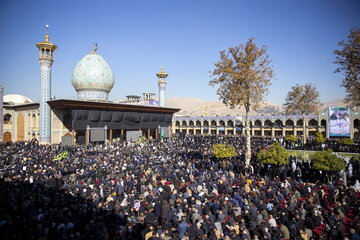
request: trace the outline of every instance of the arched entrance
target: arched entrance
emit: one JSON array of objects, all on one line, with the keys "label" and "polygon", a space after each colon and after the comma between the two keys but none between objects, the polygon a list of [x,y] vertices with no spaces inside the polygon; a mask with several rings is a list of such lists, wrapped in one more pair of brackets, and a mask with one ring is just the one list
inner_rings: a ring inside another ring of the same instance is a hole
[{"label": "arched entrance", "polygon": [[294,122],[292,120],[288,119],[285,123],[285,126],[288,127],[293,127],[294,126]]},{"label": "arched entrance", "polygon": [[24,141],[25,139],[25,131],[24,120],[24,116],[21,114],[19,114],[17,118],[17,141]]},{"label": "arched entrance", "polygon": [[256,120],[254,124],[255,127],[261,127],[262,124],[260,120]]},{"label": "arched entrance", "polygon": [[3,138],[4,136],[3,140],[4,138],[4,142],[11,142],[12,141],[11,137],[11,133],[9,132],[5,132]]}]

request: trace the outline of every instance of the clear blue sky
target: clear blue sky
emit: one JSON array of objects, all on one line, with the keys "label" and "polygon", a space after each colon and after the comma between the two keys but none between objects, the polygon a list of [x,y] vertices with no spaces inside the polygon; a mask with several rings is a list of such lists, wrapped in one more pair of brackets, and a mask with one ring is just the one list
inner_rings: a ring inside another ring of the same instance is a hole
[{"label": "clear blue sky", "polygon": [[36,44],[44,39],[45,25],[49,24],[51,41],[57,45],[52,75],[52,95],[58,98],[76,98],[76,93],[71,84],[71,74],[78,61],[91,50],[94,42],[98,42],[98,52],[111,65],[115,78],[115,85],[110,95],[111,100],[123,99],[126,95],[147,92],[158,93],[156,74],[162,65],[168,73],[167,97],[196,97],[208,100],[217,100],[216,89],[209,86],[209,72],[219,58],[219,51],[245,42],[253,36],[257,45],[268,45],[268,52],[277,77],[272,82],[267,100],[273,103],[282,104],[287,93],[293,85],[311,82],[319,89],[323,102],[343,97],[345,93],[344,88],[340,88],[342,74],[333,74],[335,68],[333,50],[338,48],[338,41],[346,38],[351,28],[360,27],[360,1],[356,0],[246,0],[196,0],[151,0],[138,1],[108,0],[36,1],[0,0],[0,48],[0,84],[5,86],[5,94],[23,94],[38,102],[40,91],[40,69]]}]

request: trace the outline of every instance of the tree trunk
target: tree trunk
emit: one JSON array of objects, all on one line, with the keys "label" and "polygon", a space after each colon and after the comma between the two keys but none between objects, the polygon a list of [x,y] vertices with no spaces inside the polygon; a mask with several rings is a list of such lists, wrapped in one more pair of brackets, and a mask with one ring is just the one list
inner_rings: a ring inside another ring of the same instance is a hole
[{"label": "tree trunk", "polygon": [[306,137],[307,139],[306,132],[305,117],[305,113],[302,114],[303,122],[303,145],[307,144],[306,143]]},{"label": "tree trunk", "polygon": [[245,166],[247,169],[250,165],[251,155],[251,142],[250,129],[250,125],[248,113],[250,112],[246,111],[245,126],[246,141],[245,152]]}]

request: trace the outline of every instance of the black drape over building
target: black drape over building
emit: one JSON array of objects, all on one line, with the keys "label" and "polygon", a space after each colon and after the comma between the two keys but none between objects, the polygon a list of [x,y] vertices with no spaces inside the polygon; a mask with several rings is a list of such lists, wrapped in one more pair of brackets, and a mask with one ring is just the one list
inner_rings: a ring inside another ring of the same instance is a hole
[{"label": "black drape over building", "polygon": [[72,109],[71,113],[72,117],[72,130],[85,130],[89,126],[90,128],[105,127],[112,129],[123,129],[127,130],[138,129],[154,129],[159,127],[167,127],[171,125],[172,117],[172,113],[145,112],[131,111],[98,110],[76,109]]},{"label": "black drape over building", "polygon": [[61,100],[56,100],[48,101],[48,103],[54,112],[68,130],[71,131],[78,136],[83,135],[87,128],[102,128],[106,126],[110,131],[110,139],[115,131],[114,136],[124,135],[124,131],[135,130],[142,130],[148,138],[151,136],[157,138],[157,129],[160,127],[170,127],[171,125],[173,114],[179,111],[179,109],[160,107],[126,104],[122,104],[107,102],[101,102],[74,100],[59,99]]}]

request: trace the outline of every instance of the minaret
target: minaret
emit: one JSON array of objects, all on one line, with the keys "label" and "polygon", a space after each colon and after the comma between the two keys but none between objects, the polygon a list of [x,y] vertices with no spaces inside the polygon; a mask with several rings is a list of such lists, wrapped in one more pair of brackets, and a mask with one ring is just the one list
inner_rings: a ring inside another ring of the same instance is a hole
[{"label": "minaret", "polygon": [[40,130],[40,143],[47,144],[51,143],[51,119],[50,108],[47,102],[51,97],[51,72],[53,60],[53,55],[55,50],[58,47],[49,41],[48,29],[48,25],[46,25],[46,30],[45,41],[37,43],[36,45],[39,50],[39,58],[41,70],[40,75],[40,82],[41,80],[40,89],[41,89],[40,96],[40,124],[39,122]]},{"label": "minaret", "polygon": [[158,78],[159,94],[159,106],[161,107],[165,107],[165,89],[167,82],[166,77],[167,79],[168,74],[165,72],[164,71],[164,67],[161,67],[161,71],[156,74]]}]

